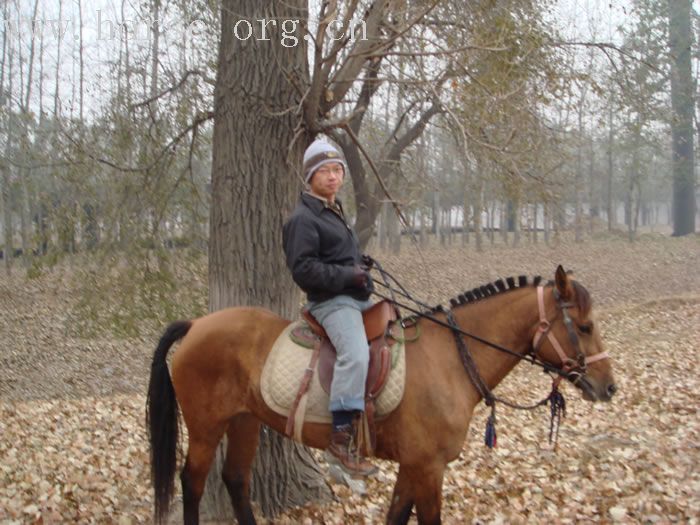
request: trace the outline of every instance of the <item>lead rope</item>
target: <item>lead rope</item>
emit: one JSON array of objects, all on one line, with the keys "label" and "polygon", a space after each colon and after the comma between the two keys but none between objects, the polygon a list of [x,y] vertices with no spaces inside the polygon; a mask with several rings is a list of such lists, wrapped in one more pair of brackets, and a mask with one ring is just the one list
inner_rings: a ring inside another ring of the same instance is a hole
[{"label": "lead rope", "polygon": [[558,389],[560,378],[553,379],[552,389],[549,396],[545,401],[550,403],[550,422],[549,443],[553,444],[555,452],[558,447],[558,441],[561,419],[566,416],[566,402],[564,396]]},{"label": "lead rope", "polygon": [[486,405],[491,408],[491,413],[487,420],[484,442],[490,448],[495,447],[497,442],[496,426],[496,398],[480,376],[473,358],[466,345],[460,333],[454,329],[459,328],[451,309],[447,313],[447,318],[448,322],[452,328],[452,332],[455,338],[461,360],[464,367],[468,374],[473,385],[484,400]]},{"label": "lead rope", "polygon": [[447,319],[456,342],[462,363],[470,379],[487,406],[491,408],[491,413],[487,419],[484,440],[485,445],[490,448],[494,448],[497,443],[496,420],[496,401],[514,409],[533,410],[544,405],[550,404],[551,412],[549,439],[550,444],[554,443],[555,451],[558,444],[558,438],[561,419],[566,414],[566,405],[564,397],[558,389],[561,377],[553,378],[552,389],[547,397],[531,405],[523,405],[512,402],[494,395],[481,377],[471,354],[462,336],[458,325],[451,309],[447,313]]},{"label": "lead rope", "polygon": [[[394,288],[389,284],[389,278],[394,278],[386,272],[378,261],[368,256],[363,256],[366,257],[366,262],[369,269],[376,268],[384,282],[380,284],[389,290],[393,303],[397,304],[395,292]],[[394,280],[402,289],[400,283]]]}]

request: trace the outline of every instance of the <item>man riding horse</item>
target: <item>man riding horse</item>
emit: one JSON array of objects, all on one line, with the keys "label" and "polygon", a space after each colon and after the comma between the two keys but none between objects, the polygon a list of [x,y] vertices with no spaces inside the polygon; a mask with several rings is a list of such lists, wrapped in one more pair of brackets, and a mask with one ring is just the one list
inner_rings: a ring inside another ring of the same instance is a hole
[{"label": "man riding horse", "polygon": [[336,349],[337,355],[331,387],[329,409],[332,414],[332,437],[327,452],[328,459],[353,475],[367,476],[374,470],[371,464],[362,458],[356,445],[359,421],[365,406],[364,400],[369,358],[369,349],[365,336],[362,315],[372,304],[369,298],[374,286],[360,251],[358,238],[347,221],[341,203],[336,197],[347,174],[347,165],[337,149],[328,142],[316,140],[304,151],[303,170],[306,188],[301,194],[296,208],[283,227],[283,242],[287,265],[295,282],[307,295],[309,311],[325,330]]}]

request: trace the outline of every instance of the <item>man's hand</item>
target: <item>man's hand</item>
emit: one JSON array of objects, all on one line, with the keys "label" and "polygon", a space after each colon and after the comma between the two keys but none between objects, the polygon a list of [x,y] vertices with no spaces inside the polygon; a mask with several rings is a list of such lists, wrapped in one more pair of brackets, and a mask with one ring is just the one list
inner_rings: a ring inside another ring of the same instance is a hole
[{"label": "man's hand", "polygon": [[364,253],[361,257],[361,261],[363,266],[369,271],[373,266],[374,262],[374,259],[370,256]]},{"label": "man's hand", "polygon": [[353,270],[353,274],[351,282],[351,286],[362,290],[370,292],[374,289],[371,277],[368,271],[362,267],[358,265],[356,265]]}]

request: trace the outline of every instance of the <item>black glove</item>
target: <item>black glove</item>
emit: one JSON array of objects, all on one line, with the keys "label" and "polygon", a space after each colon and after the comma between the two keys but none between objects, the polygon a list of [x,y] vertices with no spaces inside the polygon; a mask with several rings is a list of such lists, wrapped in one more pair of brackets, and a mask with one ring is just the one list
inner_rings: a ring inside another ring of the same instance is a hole
[{"label": "black glove", "polygon": [[362,264],[368,271],[372,268],[374,263],[374,259],[370,256],[366,254],[362,254],[364,255],[361,255],[361,260]]},{"label": "black glove", "polygon": [[368,271],[360,266],[356,265],[353,270],[353,274],[351,280],[351,286],[370,293],[374,289],[372,279]]}]

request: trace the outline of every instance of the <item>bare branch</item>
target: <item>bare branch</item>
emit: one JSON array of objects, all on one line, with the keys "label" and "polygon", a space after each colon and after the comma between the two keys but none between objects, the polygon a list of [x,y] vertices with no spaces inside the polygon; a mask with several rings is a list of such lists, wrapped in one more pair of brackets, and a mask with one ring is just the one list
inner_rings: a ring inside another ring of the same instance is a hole
[{"label": "bare branch", "polygon": [[656,72],[663,73],[660,69],[652,64],[640,58],[633,55],[627,51],[611,43],[599,42],[579,42],[575,41],[571,42],[559,41],[554,41],[547,44],[554,47],[580,46],[585,47],[593,47],[602,50],[614,66],[614,62],[606,50],[613,50],[621,55],[643,64]]},{"label": "bare branch", "polygon": [[147,106],[163,97],[176,91],[183,85],[190,76],[195,75],[201,76],[206,80],[204,73],[199,70],[188,70],[176,84],[145,100],[128,106],[129,110],[133,110],[143,106]]},{"label": "bare branch", "polygon": [[143,167],[122,166],[110,160],[98,156],[85,149],[83,144],[80,143],[65,130],[58,120],[59,128],[63,136],[67,138],[73,145],[94,161],[111,167],[119,171],[135,173],[136,172],[144,172],[149,170],[156,166],[169,150],[179,143],[179,141],[192,131],[196,129],[205,122],[214,118],[214,112],[210,111],[198,115],[192,123],[186,127],[167,144],[155,157],[151,163]]}]

